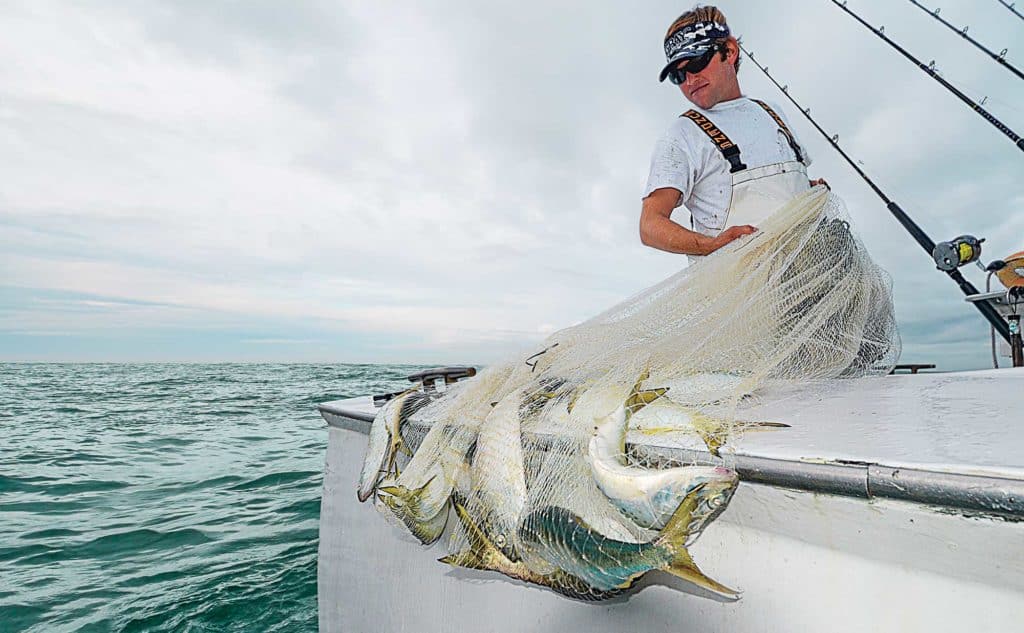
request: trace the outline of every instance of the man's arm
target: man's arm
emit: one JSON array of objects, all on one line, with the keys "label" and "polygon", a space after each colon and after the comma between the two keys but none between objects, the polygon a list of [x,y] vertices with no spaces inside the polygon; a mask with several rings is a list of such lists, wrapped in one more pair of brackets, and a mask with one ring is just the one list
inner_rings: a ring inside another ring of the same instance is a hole
[{"label": "man's arm", "polygon": [[747,225],[730,227],[714,238],[692,231],[671,220],[670,217],[682,193],[674,188],[662,188],[655,190],[643,200],[639,229],[642,244],[668,252],[692,255],[706,255],[711,253],[739,237],[755,232],[757,228]]}]

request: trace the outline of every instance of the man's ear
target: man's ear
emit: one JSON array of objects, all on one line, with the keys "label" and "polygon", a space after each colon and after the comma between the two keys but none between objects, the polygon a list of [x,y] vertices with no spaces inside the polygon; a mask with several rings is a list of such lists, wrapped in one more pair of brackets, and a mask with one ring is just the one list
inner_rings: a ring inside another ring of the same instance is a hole
[{"label": "man's ear", "polygon": [[725,44],[725,48],[726,56],[725,61],[730,65],[734,65],[740,53],[738,43],[734,37],[730,37]]}]

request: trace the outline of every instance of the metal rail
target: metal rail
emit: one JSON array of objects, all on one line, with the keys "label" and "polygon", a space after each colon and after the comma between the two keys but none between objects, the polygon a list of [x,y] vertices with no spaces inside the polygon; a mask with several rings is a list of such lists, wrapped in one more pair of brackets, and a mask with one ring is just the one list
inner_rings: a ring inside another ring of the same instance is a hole
[{"label": "metal rail", "polygon": [[943,86],[962,101],[968,105],[984,119],[1009,138],[1020,150],[1024,152],[1024,139],[977,103],[942,77],[935,68],[934,63],[926,65],[884,34],[884,27],[878,28],[872,26],[846,6],[846,1],[840,2],[836,0],[829,0],[883,40],[916,65],[923,71]]},{"label": "metal rail", "polygon": [[[742,481],[811,492],[868,499],[890,499],[969,512],[998,515],[1013,520],[1024,520],[1024,480],[893,467],[868,462],[844,462],[816,463],[741,455],[731,457],[727,463],[707,452],[642,444],[627,444],[627,452],[636,458],[659,467],[696,463],[727,465],[737,471]],[[374,416],[358,409],[371,401],[367,398],[322,404],[318,408],[329,426],[367,434]],[[414,438],[408,438],[414,446],[418,443]]]},{"label": "metal rail", "polygon": [[[838,144],[838,135],[829,135],[810,114],[809,108],[805,109],[788,93],[788,86],[782,85],[768,72],[768,68],[757,61],[753,54],[740,45],[741,49],[755,66],[759,68],[769,79],[800,111],[857,173],[885,203],[890,212],[911,235],[914,239],[931,257],[936,245],[931,239],[906,213],[896,202],[891,200],[866,174]],[[994,307],[985,302],[977,302],[973,304],[996,331],[1009,343],[1010,339],[1010,327]],[[978,294],[978,289],[962,275],[958,269],[945,272],[959,287],[966,296]]]},{"label": "metal rail", "polygon": [[967,26],[959,29],[940,16],[940,9],[929,10],[916,0],[907,0],[911,3],[983,52],[1019,78],[1024,80],[1024,74],[1004,58],[1009,49],[1004,49],[998,54],[986,47],[969,35]]}]

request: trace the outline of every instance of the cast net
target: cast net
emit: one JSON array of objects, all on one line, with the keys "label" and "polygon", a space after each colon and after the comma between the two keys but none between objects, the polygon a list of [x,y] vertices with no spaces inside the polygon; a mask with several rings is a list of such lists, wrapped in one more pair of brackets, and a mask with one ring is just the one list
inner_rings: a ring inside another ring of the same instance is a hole
[{"label": "cast net", "polygon": [[[584,323],[552,334],[538,349],[485,369],[474,379],[452,386],[439,398],[397,397],[377,415],[360,494],[375,493],[380,509],[397,519],[424,544],[448,535],[450,554],[441,560],[453,565],[490,570],[546,586],[578,599],[603,599],[623,590],[649,570],[662,569],[721,596],[735,593],[699,572],[687,548],[728,502],[738,480],[722,448],[751,426],[785,426],[743,418],[744,406],[777,383],[889,373],[900,353],[889,276],[875,264],[852,230],[842,201],[819,186],[791,200],[764,222],[755,236],[735,242]],[[667,446],[659,438],[689,438],[692,453],[634,450],[634,446]],[[410,458],[397,457],[403,439],[417,446]],[[704,456],[689,461],[678,455]]]}]

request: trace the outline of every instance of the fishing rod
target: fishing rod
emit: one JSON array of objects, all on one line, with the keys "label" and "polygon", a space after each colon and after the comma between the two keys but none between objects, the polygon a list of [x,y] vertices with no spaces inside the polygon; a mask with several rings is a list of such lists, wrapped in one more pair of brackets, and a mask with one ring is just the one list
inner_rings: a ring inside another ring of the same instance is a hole
[{"label": "fishing rod", "polygon": [[846,6],[846,1],[831,0],[831,2],[847,13],[890,45],[969,106],[987,121],[1012,140],[1020,150],[1024,151],[1024,139],[961,91],[939,75],[933,62],[927,65],[923,63],[884,34],[884,27],[878,28],[873,27]]},{"label": "fishing rod", "polygon": [[998,2],[1015,14],[1019,18],[1024,19],[1024,15],[1023,15],[1015,9],[1015,4],[1008,3],[1004,0],[998,0]]},{"label": "fishing rod", "polygon": [[[961,236],[950,242],[945,242],[937,245],[906,213],[895,201],[891,200],[839,145],[838,135],[829,135],[810,114],[810,108],[804,108],[788,93],[788,86],[781,85],[769,72],[767,67],[760,64],[751,52],[747,51],[741,44],[740,48],[747,56],[809,121],[825,137],[828,142],[885,203],[890,212],[911,235],[914,239],[936,262],[941,270],[953,280],[967,296],[979,294],[979,290],[959,272],[958,266],[974,261],[980,254],[980,241],[970,236]],[[1009,343],[1011,335],[1009,326],[994,307],[987,302],[971,302],[982,314],[994,329]],[[951,255],[956,257],[968,252],[972,255],[950,263],[949,259],[942,260]]]},{"label": "fishing rod", "polygon": [[907,0],[980,50],[1021,79],[1024,79],[1024,74],[1005,59],[1008,49],[1004,49],[998,54],[989,49],[967,34],[968,30],[966,25],[960,30],[939,15],[940,9],[929,10],[916,0]]}]

